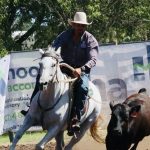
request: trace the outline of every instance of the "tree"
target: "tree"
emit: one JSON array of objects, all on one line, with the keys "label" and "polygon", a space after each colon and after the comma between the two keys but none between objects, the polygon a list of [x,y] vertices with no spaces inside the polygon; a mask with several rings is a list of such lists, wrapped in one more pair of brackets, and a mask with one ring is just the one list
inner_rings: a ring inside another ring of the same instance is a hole
[{"label": "tree", "polygon": [[[134,0],[132,1],[126,0],[68,0],[70,1],[62,0],[6,0],[1,0],[0,5],[0,48],[9,50],[7,51],[16,50],[21,50],[22,43],[27,39],[34,33],[35,35],[35,43],[33,48],[38,48],[47,47],[54,40],[56,36],[68,27],[68,18],[73,18],[74,13],[78,10],[82,10],[86,12],[88,16],[88,20],[93,22],[92,26],[89,26],[88,29],[92,34],[94,34],[98,41],[105,43],[123,42],[132,41],[136,41],[149,40],[150,36],[150,8],[148,0],[140,0],[142,1]],[[12,39],[12,33],[15,31],[25,31],[27,32],[17,39]]]}]

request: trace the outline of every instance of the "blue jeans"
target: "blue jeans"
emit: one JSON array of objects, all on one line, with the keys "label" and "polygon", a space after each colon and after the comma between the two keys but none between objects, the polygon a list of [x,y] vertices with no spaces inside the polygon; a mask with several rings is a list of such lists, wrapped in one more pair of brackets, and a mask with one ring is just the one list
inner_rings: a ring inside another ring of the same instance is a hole
[{"label": "blue jeans", "polygon": [[88,83],[89,79],[89,74],[82,73],[81,77],[75,82],[74,89],[74,100],[73,109],[74,113],[78,116],[77,117],[79,121],[81,117],[81,110],[83,110],[85,102],[86,101],[89,87],[89,81]]}]

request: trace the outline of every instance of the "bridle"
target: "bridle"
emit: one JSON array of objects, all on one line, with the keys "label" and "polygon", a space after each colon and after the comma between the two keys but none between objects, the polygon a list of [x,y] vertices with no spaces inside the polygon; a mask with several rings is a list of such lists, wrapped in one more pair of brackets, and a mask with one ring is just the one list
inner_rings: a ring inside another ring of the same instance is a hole
[{"label": "bridle", "polygon": [[74,78],[69,79],[59,80],[57,76],[57,69],[59,66],[63,66],[68,68],[72,71],[74,71],[74,68],[69,65],[65,63],[59,63],[58,58],[58,56],[57,56],[53,54],[53,55],[49,53],[44,53],[41,58],[41,59],[45,57],[50,57],[56,60],[56,69],[54,74],[52,78],[52,80],[51,80],[46,84],[51,83],[53,83],[58,82],[56,83],[61,82],[73,82],[78,79],[76,77]]},{"label": "bridle", "polygon": [[[46,84],[50,83],[54,83],[58,82],[56,83],[61,82],[72,82],[76,80],[78,78],[75,78],[70,80],[66,79],[68,80],[59,80],[57,76],[58,72],[58,69],[57,69],[60,65],[58,59],[58,57],[54,55],[52,55],[49,53],[44,53],[41,58],[41,59],[45,57],[50,57],[56,60],[56,64],[55,66],[56,68],[53,76],[51,80],[47,82],[49,83]],[[43,118],[44,112],[45,112],[49,111],[55,108],[55,107],[59,102],[62,96],[62,94],[61,94],[54,104],[53,105],[49,107],[44,109],[41,104],[40,101],[40,97],[41,91],[40,91],[37,102],[39,107],[42,111],[41,119],[41,123],[43,124],[43,120],[44,116]],[[71,66],[67,65],[63,63],[63,66],[69,66],[70,69],[71,67],[72,71],[74,68],[72,69]],[[62,93],[64,93],[65,89],[66,88],[63,88],[63,92]]]}]

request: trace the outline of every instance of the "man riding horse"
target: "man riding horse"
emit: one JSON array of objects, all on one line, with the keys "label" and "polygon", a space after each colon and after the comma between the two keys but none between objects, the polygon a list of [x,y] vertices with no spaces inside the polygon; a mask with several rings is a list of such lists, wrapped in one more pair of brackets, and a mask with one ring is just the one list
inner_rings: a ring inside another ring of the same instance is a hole
[{"label": "man riding horse", "polygon": [[[53,43],[52,42],[52,46],[57,50],[60,46],[61,48],[61,57],[64,63],[66,63],[76,69],[72,73],[74,77],[78,77],[78,80],[75,82],[74,87],[74,102],[72,112],[71,119],[73,123],[69,129],[69,133],[71,136],[74,129],[79,130],[80,128],[80,120],[82,113],[83,108],[84,110],[84,105],[87,98],[88,90],[89,87],[88,82],[90,76],[90,72],[91,68],[95,66],[97,58],[98,50],[98,43],[94,36],[90,33],[85,30],[87,26],[88,25],[92,24],[87,22],[87,17],[85,13],[83,12],[76,12],[73,20],[68,19],[68,23],[72,26],[69,29],[63,32],[59,35],[57,37]],[[39,75],[37,76],[36,85],[34,91],[31,97],[31,101],[33,100],[32,99],[39,89],[38,90]],[[67,69],[63,69],[63,72],[67,73]],[[26,111],[25,112],[24,110],[20,112],[25,115]]]}]

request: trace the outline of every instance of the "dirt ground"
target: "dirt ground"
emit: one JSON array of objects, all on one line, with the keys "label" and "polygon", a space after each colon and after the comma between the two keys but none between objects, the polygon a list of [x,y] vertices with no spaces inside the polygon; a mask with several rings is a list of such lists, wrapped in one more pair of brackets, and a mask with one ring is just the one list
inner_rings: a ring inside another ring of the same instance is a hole
[{"label": "dirt ground", "polygon": [[[100,144],[96,142],[87,134],[86,134],[82,140],[75,146],[73,150],[106,150],[105,144]],[[140,142],[138,147],[137,150],[150,150],[150,136],[145,138],[144,139],[144,140]],[[17,146],[16,150],[34,150],[35,148],[35,144],[31,144],[27,143],[28,144],[23,144],[19,145],[21,144],[17,145]],[[55,143],[54,142],[50,142],[46,145],[45,150],[54,150],[55,146]],[[8,150],[9,145],[2,145],[4,146],[0,146],[0,150]]]}]

